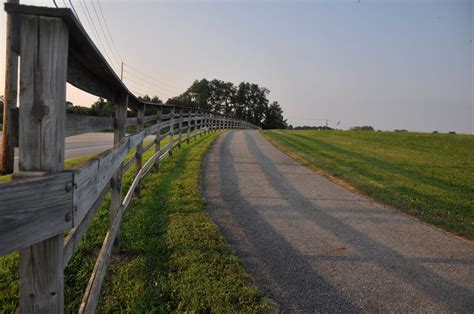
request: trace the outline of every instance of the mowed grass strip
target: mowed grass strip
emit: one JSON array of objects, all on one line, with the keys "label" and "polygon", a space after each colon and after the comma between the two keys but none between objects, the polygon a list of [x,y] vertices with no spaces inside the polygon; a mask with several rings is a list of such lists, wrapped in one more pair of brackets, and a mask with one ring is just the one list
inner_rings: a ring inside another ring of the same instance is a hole
[{"label": "mowed grass strip", "polygon": [[417,217],[425,221],[469,239],[474,239],[474,136],[470,135],[411,133],[335,131],[275,131],[263,131],[263,134],[280,149],[305,165],[332,177],[341,179],[362,193]]},{"label": "mowed grass strip", "polygon": [[144,180],[140,198],[135,200],[121,228],[121,246],[124,250],[114,261],[107,277],[99,309],[102,312],[120,311],[133,312],[212,312],[219,313],[242,312],[268,312],[271,306],[251,283],[241,264],[226,245],[216,226],[212,222],[204,211],[205,204],[200,189],[200,174],[202,160],[211,144],[219,134],[215,133],[194,144],[183,145],[183,149],[176,152],[172,159],[163,164],[160,171],[150,175]]},{"label": "mowed grass strip", "polygon": [[[202,158],[219,133],[214,133],[197,139],[189,144],[183,144],[182,149],[175,149],[173,157],[165,159],[161,164],[160,173],[151,171],[143,181],[140,196],[134,198],[121,226],[120,251],[113,256],[102,291],[98,312],[124,311],[137,312],[174,312],[178,311],[201,312],[243,312],[270,311],[270,305],[252,285],[243,267],[227,246],[217,229],[204,212],[204,203],[200,190],[200,171]],[[66,312],[77,312],[98,253],[108,228],[110,199],[108,195],[65,270],[65,296]],[[18,305],[18,253],[0,257],[0,313],[14,312]],[[123,178],[124,192],[129,188],[134,176],[133,165]],[[67,167],[74,166],[90,157],[83,157],[67,161]],[[144,162],[154,154],[152,149],[144,154]]]}]

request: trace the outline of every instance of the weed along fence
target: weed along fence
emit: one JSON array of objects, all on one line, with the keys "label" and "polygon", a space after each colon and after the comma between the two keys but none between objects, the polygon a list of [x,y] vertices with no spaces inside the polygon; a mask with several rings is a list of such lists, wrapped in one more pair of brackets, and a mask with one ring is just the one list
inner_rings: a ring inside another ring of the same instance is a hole
[{"label": "weed along fence", "polygon": [[[88,313],[95,311],[111,252],[119,231],[121,221],[142,178],[151,168],[159,166],[160,161],[179,147],[183,141],[189,141],[200,134],[221,129],[256,128],[251,124],[197,109],[142,102],[130,92],[113,71],[69,9],[56,9],[36,7],[7,3],[4,8],[17,25],[13,31],[12,49],[19,55],[19,105],[16,116],[16,145],[19,149],[19,171],[14,173],[12,182],[0,185],[0,254],[5,255],[20,249],[20,312],[46,312],[59,313],[64,311],[64,269],[90,224],[107,193],[111,192],[111,222],[83,297],[80,312]],[[77,169],[64,171],[65,137],[78,134],[114,129],[114,147],[92,159]],[[85,116],[66,114],[66,82],[94,95],[106,98],[115,104],[115,118]],[[128,191],[122,191],[122,174],[135,164],[136,175]],[[143,153],[151,149],[156,151],[145,164],[142,159]],[[137,133],[126,136],[127,125],[136,125]],[[154,140],[147,145],[144,140],[148,135],[155,135]],[[137,117],[126,117],[129,110],[137,112]],[[125,163],[126,155],[133,150],[135,155]],[[149,112],[154,107],[154,114],[146,116],[145,109]],[[168,144],[162,145],[166,138]]]}]

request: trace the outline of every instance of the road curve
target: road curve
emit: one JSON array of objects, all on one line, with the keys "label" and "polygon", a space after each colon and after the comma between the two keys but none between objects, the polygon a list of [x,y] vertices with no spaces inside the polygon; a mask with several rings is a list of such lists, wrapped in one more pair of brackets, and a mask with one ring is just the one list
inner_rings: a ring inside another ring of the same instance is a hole
[{"label": "road curve", "polygon": [[203,189],[208,205],[208,212],[223,234],[226,240],[239,256],[258,287],[278,304],[282,312],[471,312],[474,308],[474,244],[439,230],[404,214],[351,192],[302,166],[274,147],[256,131],[231,131],[222,135],[211,149],[203,165]]}]

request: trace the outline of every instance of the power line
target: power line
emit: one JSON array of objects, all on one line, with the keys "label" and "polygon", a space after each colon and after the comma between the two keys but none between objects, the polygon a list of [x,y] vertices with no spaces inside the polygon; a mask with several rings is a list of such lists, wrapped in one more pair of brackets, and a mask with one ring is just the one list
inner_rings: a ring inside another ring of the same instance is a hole
[{"label": "power line", "polygon": [[133,78],[134,78],[141,81],[141,82],[149,85],[150,86],[158,88],[160,90],[165,89],[169,92],[174,93],[178,93],[178,91],[176,89],[165,86],[158,87],[158,85],[156,85],[156,83],[138,76],[126,70],[123,72],[133,76]]},{"label": "power line", "polygon": [[[100,28],[101,34],[100,34],[90,10],[85,0],[78,0],[88,24],[99,46],[104,53],[107,60],[113,61],[120,67],[121,62],[123,59],[112,36],[100,2],[101,1],[97,0],[98,10],[93,0],[91,0],[91,3]],[[124,72],[129,74],[126,80],[133,82],[139,86],[141,92],[143,88],[161,91],[161,94],[171,94],[169,95],[180,94],[178,92],[181,88],[167,82],[159,79],[136,68],[126,63],[122,62],[130,71],[124,70]],[[72,10],[79,21],[82,24],[78,13],[73,5],[72,0],[68,0]],[[68,8],[66,0],[63,0],[64,7]],[[106,31],[105,31],[100,19],[103,19]],[[56,7],[58,7],[55,0],[53,0]],[[144,82],[147,86],[142,86]],[[157,88],[157,83],[161,87]],[[104,44],[102,37],[107,45]]]},{"label": "power line", "polygon": [[181,89],[165,81],[163,81],[152,76],[126,63],[124,63],[125,66],[134,71],[141,74],[143,76],[147,77],[152,80],[160,84],[168,85],[169,87],[177,89]]},{"label": "power line", "polygon": [[70,5],[76,17],[82,26],[82,23],[80,19],[78,13],[77,15],[77,11],[76,11],[74,6],[72,2],[72,0],[69,0]]},{"label": "power line", "polygon": [[162,90],[157,88],[156,86],[150,85],[143,85],[143,83],[137,81],[129,77],[125,76],[124,75],[124,80],[126,80],[129,85],[131,83],[135,84],[141,88],[143,92],[144,89],[152,91],[154,94],[163,96],[163,94],[167,95],[170,94],[174,94],[173,92],[169,92],[169,91],[166,92]]},{"label": "power line", "polygon": [[100,29],[108,47],[113,57],[115,62],[117,62],[117,64],[120,64],[120,58],[116,59],[116,57],[115,53],[111,47],[111,46],[102,26],[101,19],[98,14],[97,11],[95,4],[94,6],[94,1],[91,1],[92,6],[95,14],[96,15],[99,26]]},{"label": "power line", "polygon": [[[76,11],[74,5],[73,5],[71,0],[68,1],[71,7],[70,7],[72,10],[74,15],[81,25],[82,25],[82,24]],[[64,7],[69,9],[68,4],[67,6],[66,0],[63,0]]]},{"label": "power line", "polygon": [[159,84],[158,85],[156,81],[152,81],[148,79],[144,78],[126,70],[124,70],[124,73],[127,74],[128,78],[130,78],[141,81],[136,83],[143,84],[154,87],[161,91],[175,95],[180,93],[178,89],[172,88],[171,87]]},{"label": "power line", "polygon": [[150,88],[133,80],[126,76],[124,78],[124,83],[126,80],[126,85],[130,87],[130,90],[134,92],[136,91],[140,92],[136,94],[139,94],[141,96],[149,95],[150,97],[155,96],[157,96],[164,100],[168,99],[173,97],[177,95],[174,93],[163,92],[159,93],[156,89],[152,88]]},{"label": "power line", "polygon": [[98,36],[98,33],[89,10],[85,1],[83,0],[79,0],[79,2],[84,12],[86,12],[86,18],[88,18],[88,20],[89,24],[97,39],[99,44],[100,44],[105,55],[108,60],[112,60],[104,47],[105,47],[102,42],[100,36]]},{"label": "power line", "polygon": [[96,35],[93,31],[94,31],[92,27],[92,25],[90,19],[87,15],[85,8],[84,8],[82,0],[80,0],[78,1],[82,9],[83,15],[85,16],[89,26],[93,34],[95,39],[97,40]]},{"label": "power line", "polygon": [[140,96],[151,95],[155,94],[153,95],[159,96],[156,92],[148,91],[142,88],[144,87],[139,85],[138,86],[131,82],[127,82],[127,87],[135,94],[139,95]]},{"label": "power line", "polygon": [[100,12],[104,21],[105,27],[106,25],[107,32],[109,36],[113,46],[117,53],[121,61],[123,61],[123,59],[121,56],[119,51],[116,46],[112,36],[110,30],[108,26],[107,19],[106,19],[104,14],[99,0],[97,0],[98,5],[99,9]]}]

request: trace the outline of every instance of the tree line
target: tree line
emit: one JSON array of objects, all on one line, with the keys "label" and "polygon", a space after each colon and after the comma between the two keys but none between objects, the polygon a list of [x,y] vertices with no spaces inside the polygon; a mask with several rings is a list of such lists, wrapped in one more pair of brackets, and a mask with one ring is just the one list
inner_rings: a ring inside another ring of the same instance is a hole
[{"label": "tree line", "polygon": [[245,82],[242,82],[237,86],[230,82],[215,79],[211,80],[204,79],[195,81],[185,92],[178,96],[169,99],[166,103],[194,107],[212,112],[218,114],[222,114],[236,118],[245,120],[264,129],[279,129],[288,127],[283,115],[283,110],[277,101],[271,102],[267,98],[270,92],[267,88],[261,87],[257,84]]},{"label": "tree line", "polygon": [[[257,84],[245,82],[241,83],[237,86],[230,82],[225,82],[217,79],[211,80],[204,79],[194,81],[192,85],[182,94],[167,100],[166,104],[191,107],[198,109],[205,110],[215,114],[220,114],[247,121],[264,129],[278,129],[287,128],[287,123],[283,115],[283,111],[279,103],[275,101],[270,103],[268,96],[270,92],[267,88],[261,87]],[[90,108],[78,106],[69,103],[66,110],[71,113],[84,114],[96,116],[102,116],[113,117],[115,110],[114,104],[100,97]],[[157,96],[149,96],[138,97],[145,102],[162,103],[161,99]],[[153,114],[153,108],[149,108],[145,114]],[[133,116],[137,113],[129,112],[129,116]]]}]

